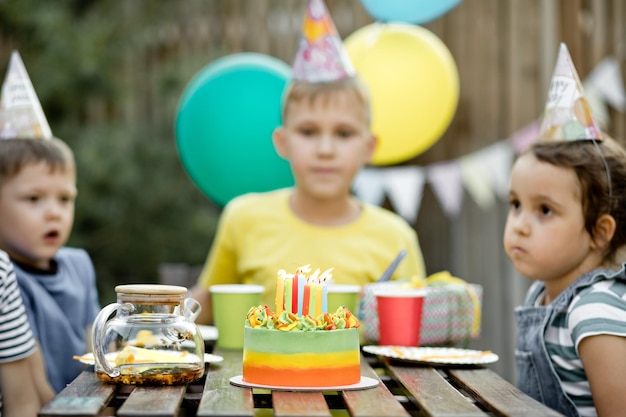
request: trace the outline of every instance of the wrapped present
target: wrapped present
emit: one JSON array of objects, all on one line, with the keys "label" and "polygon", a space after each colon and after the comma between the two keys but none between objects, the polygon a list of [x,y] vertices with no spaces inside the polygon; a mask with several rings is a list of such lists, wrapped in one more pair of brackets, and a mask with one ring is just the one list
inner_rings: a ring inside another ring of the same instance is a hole
[{"label": "wrapped present", "polygon": [[[420,333],[420,346],[427,346],[453,344],[460,342],[466,342],[479,336],[480,332],[480,319],[482,300],[482,285],[467,283],[460,279],[452,277],[445,271],[431,276],[419,285],[424,287],[427,291],[424,301],[422,321]],[[362,336],[365,343],[377,343],[379,338],[377,306],[375,294],[376,289],[386,289],[390,287],[415,287],[415,282],[407,281],[393,281],[369,284],[363,287],[359,312],[362,329]]]}]

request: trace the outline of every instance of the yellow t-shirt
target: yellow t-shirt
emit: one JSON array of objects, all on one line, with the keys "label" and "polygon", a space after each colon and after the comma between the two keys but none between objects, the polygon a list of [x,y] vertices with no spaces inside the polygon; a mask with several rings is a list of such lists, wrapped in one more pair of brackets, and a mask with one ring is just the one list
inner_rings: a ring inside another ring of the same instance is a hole
[{"label": "yellow t-shirt", "polygon": [[292,189],[283,189],[265,193],[250,193],[233,199],[223,210],[211,250],[199,279],[199,284],[206,287],[216,284],[247,283],[265,286],[263,303],[274,309],[275,288],[277,271],[283,269],[292,274],[298,267],[309,264],[313,270],[318,268],[322,271],[332,267],[332,282],[340,284],[354,284],[363,285],[376,281],[401,249],[407,249],[407,254],[394,273],[392,279],[400,278],[425,277],[424,264],[416,233],[412,227],[398,215],[390,211],[373,205],[363,204],[360,217],[350,224],[337,227],[322,227],[309,224],[296,217],[291,210],[288,202]]}]

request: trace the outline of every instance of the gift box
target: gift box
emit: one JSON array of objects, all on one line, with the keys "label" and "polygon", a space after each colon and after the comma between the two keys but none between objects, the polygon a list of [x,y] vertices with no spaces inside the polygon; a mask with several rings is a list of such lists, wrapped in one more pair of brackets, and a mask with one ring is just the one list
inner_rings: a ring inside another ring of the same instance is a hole
[{"label": "gift box", "polygon": [[[426,291],[426,296],[424,300],[420,336],[420,346],[446,345],[465,342],[478,337],[480,333],[480,317],[482,301],[482,285],[463,283],[428,285],[423,287]],[[359,311],[359,318],[361,322],[363,340],[367,344],[377,344],[379,339],[377,304],[375,294],[375,290],[410,286],[409,282],[395,281],[369,284],[363,287]]]}]

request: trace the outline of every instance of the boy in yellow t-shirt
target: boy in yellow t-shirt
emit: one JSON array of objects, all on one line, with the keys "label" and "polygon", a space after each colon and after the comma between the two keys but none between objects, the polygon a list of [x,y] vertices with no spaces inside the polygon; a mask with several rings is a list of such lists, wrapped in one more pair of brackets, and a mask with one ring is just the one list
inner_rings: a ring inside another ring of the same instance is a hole
[{"label": "boy in yellow t-shirt", "polygon": [[197,322],[209,324],[212,320],[208,287],[215,284],[245,283],[265,286],[262,302],[273,308],[273,302],[277,271],[281,269],[293,272],[300,266],[308,264],[322,270],[334,267],[333,278],[334,283],[363,285],[376,281],[401,249],[407,250],[407,256],[399,265],[393,277],[424,277],[425,269],[416,233],[412,227],[397,215],[389,211],[357,200],[351,193],[352,183],[359,170],[371,160],[377,141],[370,129],[371,119],[368,90],[355,74],[322,0],[309,0],[304,33],[311,34],[310,26],[323,24],[329,33],[316,39],[303,39],[294,64],[293,79],[285,95],[282,112],[283,125],[274,131],[273,140],[277,152],[289,162],[295,181],[294,187],[265,193],[251,193],[233,199],[224,209],[212,247],[197,285],[192,288],[190,295],[204,306]]}]

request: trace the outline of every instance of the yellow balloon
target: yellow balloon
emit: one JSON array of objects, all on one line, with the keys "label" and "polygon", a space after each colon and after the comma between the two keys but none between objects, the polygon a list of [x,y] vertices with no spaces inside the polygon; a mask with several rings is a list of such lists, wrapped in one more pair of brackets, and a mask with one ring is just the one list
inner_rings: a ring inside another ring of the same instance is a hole
[{"label": "yellow balloon", "polygon": [[345,46],[357,72],[370,90],[372,102],[372,129],[380,141],[371,162],[376,165],[388,165],[408,160],[427,150],[440,138],[448,127],[457,108],[459,96],[459,79],[457,67],[451,54],[442,41],[434,34],[421,26],[399,23],[373,23],[356,31],[345,39]]}]

